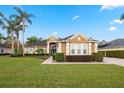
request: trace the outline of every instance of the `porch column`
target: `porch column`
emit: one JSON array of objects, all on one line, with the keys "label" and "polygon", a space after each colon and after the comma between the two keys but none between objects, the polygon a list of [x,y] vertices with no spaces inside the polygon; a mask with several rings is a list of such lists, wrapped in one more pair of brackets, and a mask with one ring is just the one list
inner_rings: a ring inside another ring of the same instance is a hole
[{"label": "porch column", "polygon": [[93,52],[97,53],[98,51],[98,43],[95,43],[95,51]]},{"label": "porch column", "polygon": [[47,42],[47,52],[49,55],[49,42]]},{"label": "porch column", "polygon": [[69,43],[66,43],[66,55],[69,55]]},{"label": "porch column", "polygon": [[91,48],[91,43],[88,44],[88,49],[89,53],[87,54],[92,55]]},{"label": "porch column", "polygon": [[58,45],[58,52],[61,53],[61,42],[59,42]]}]

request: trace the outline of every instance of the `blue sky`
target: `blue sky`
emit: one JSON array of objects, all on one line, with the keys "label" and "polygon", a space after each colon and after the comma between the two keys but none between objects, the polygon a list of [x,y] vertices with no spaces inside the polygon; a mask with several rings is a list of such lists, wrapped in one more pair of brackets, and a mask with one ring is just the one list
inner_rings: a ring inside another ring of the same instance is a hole
[{"label": "blue sky", "polygon": [[[29,26],[30,27],[26,29],[25,34],[25,38],[32,36],[34,36],[46,38],[51,35],[53,34],[59,37],[65,37],[72,34],[79,32],[87,36],[97,40],[105,40],[110,41],[117,38],[124,38],[124,22],[119,20],[120,16],[124,13],[124,6],[109,6],[91,5],[86,5],[78,6],[80,5],[68,6],[64,5],[62,6],[58,6],[40,5],[42,6],[35,5],[37,6],[18,6],[20,7],[29,13],[35,15],[35,18],[32,18],[32,20],[33,24]],[[0,11],[4,13],[7,17],[10,14],[16,13],[14,9],[12,8],[15,6],[0,6]],[[5,31],[0,30],[0,32],[4,33],[5,35]]]}]

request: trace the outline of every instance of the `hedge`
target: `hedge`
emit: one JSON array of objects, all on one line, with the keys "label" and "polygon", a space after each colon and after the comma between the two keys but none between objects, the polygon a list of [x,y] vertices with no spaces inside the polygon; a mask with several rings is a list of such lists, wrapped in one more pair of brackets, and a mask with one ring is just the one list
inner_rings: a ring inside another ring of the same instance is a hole
[{"label": "hedge", "polygon": [[[25,56],[28,56],[31,57],[29,56],[34,57],[37,56],[35,57],[40,56],[48,56],[50,54],[25,54]],[[23,56],[23,54],[10,54],[11,57],[19,57]]]},{"label": "hedge", "polygon": [[124,58],[124,51],[106,51],[106,56],[109,57],[110,57],[123,58]]},{"label": "hedge", "polygon": [[101,52],[97,52],[99,53],[93,53],[93,61],[102,62],[103,60],[103,53]]},{"label": "hedge", "polygon": [[5,56],[10,55],[10,53],[0,53],[0,56]]},{"label": "hedge", "polygon": [[64,53],[56,53],[55,56],[55,61],[59,62],[63,62],[64,60]]}]

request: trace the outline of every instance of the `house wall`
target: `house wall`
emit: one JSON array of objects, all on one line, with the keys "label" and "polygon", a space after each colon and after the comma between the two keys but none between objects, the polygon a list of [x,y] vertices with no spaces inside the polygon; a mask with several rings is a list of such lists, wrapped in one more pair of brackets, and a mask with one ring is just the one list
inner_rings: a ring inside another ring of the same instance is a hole
[{"label": "house wall", "polygon": [[90,45],[93,45],[89,42],[88,41],[85,37],[79,36],[77,36],[73,38],[68,40],[69,43],[66,47],[68,46],[69,48],[65,50],[67,51],[66,54],[66,55],[70,55],[68,54],[67,53],[70,53],[70,48],[70,44],[87,44],[88,46],[88,50],[87,51],[88,55],[92,55],[92,46]]},{"label": "house wall", "polygon": [[46,46],[33,46],[31,47],[25,47],[25,53],[28,54],[37,54],[36,50],[39,48],[43,48],[44,49],[44,53],[47,53],[47,49]]},{"label": "house wall", "polygon": [[11,49],[7,48],[0,48],[0,52],[1,54],[3,49],[3,53],[11,53]]},{"label": "house wall", "polygon": [[118,47],[108,48],[104,49],[104,48],[102,49],[98,49],[98,51],[119,51],[117,50],[121,51],[122,50],[123,51],[124,50],[124,46],[122,47]]},{"label": "house wall", "polygon": [[57,38],[53,36],[52,36],[48,38],[48,42],[56,42],[57,40]]},{"label": "house wall", "polygon": [[84,38],[80,36],[78,36],[73,38],[67,41],[73,43],[79,43],[77,44],[84,43],[89,43],[87,42],[89,41]]},{"label": "house wall", "polygon": [[46,53],[49,53],[49,45],[51,42],[55,42],[56,43],[57,42],[57,38],[54,36],[52,36],[48,38],[47,41],[47,47],[46,45],[47,49],[46,47]]},{"label": "house wall", "polygon": [[61,52],[65,54],[66,54],[66,43],[65,42],[61,42]]},{"label": "house wall", "polygon": [[95,43],[92,43],[91,47],[92,45],[92,53],[96,52],[95,51]]}]

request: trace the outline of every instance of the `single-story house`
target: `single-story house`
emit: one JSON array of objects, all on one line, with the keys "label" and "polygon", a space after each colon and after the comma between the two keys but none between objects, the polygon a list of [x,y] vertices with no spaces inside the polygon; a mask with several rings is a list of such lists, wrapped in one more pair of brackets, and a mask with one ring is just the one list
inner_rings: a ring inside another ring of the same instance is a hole
[{"label": "single-story house", "polygon": [[98,51],[104,51],[105,55],[106,53],[106,51],[124,51],[124,39],[117,39],[113,40],[109,42],[103,41],[98,44]]},{"label": "single-story house", "polygon": [[93,53],[97,53],[98,49],[98,43],[97,41],[87,37],[79,33],[75,34],[68,36],[64,38],[58,38],[55,36],[51,36],[46,39],[42,41],[31,44],[32,45],[25,46],[25,53],[36,53],[36,49],[38,49],[38,47],[42,47],[44,49],[45,53],[52,55],[53,54],[57,52],[58,53],[64,53],[65,57],[65,60],[68,61],[80,61],[78,60],[85,61],[92,61],[92,55]]},{"label": "single-story house", "polygon": [[4,54],[8,53],[6,54],[11,53],[11,47],[10,49],[7,45],[6,47],[6,44],[4,44],[0,43],[0,54]]}]

